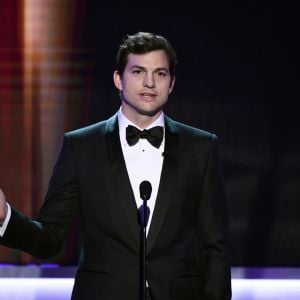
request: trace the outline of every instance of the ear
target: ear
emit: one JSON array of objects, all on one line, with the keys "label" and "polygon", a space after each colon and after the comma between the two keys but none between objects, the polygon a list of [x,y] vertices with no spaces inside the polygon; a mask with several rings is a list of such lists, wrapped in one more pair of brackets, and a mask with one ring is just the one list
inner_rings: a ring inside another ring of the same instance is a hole
[{"label": "ear", "polygon": [[122,91],[122,80],[120,75],[118,71],[114,71],[113,76],[114,83],[116,87],[119,91]]},{"label": "ear", "polygon": [[169,91],[169,95],[171,93],[174,87],[175,83],[175,76],[174,76],[171,83],[170,84]]}]

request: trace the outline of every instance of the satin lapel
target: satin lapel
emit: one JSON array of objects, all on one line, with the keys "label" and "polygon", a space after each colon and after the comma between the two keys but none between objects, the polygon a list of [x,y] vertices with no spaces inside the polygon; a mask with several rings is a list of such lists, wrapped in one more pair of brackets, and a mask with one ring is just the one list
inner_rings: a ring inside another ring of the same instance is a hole
[{"label": "satin lapel", "polygon": [[115,190],[121,205],[120,206],[124,211],[135,240],[137,249],[138,249],[139,245],[139,240],[140,228],[138,224],[138,216],[136,204],[127,171],[124,159],[120,142],[118,126],[117,115],[115,115],[109,119],[107,123],[107,143],[112,169],[113,178],[111,179],[115,181]]},{"label": "satin lapel", "polygon": [[164,159],[161,176],[159,188],[154,211],[147,239],[147,253],[149,253],[154,245],[164,221],[166,215],[173,191],[174,183],[176,177],[177,163],[178,141],[178,136],[176,128],[174,122],[165,116],[165,142]]}]

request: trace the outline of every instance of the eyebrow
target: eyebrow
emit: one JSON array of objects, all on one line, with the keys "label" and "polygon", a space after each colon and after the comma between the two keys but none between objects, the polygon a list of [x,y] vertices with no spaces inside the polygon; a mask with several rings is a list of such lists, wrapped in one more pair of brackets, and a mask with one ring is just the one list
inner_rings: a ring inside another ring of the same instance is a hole
[{"label": "eyebrow", "polygon": [[[144,67],[139,65],[132,65],[130,68],[131,70],[135,68],[143,70],[148,70]],[[169,73],[169,69],[164,67],[160,67],[158,68],[157,68],[154,70],[155,72],[160,71],[165,71]]]}]

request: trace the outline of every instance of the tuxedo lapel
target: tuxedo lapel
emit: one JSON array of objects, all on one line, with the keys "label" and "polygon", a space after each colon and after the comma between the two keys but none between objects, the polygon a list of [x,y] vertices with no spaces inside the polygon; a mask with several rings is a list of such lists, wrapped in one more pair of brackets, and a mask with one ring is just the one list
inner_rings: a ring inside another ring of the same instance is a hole
[{"label": "tuxedo lapel", "polygon": [[[140,240],[140,227],[138,221],[138,214],[133,192],[131,186],[124,159],[120,142],[117,117],[117,113],[107,121],[107,143],[109,156],[112,169],[113,179],[116,185],[115,189],[122,208],[125,213],[129,226],[133,234],[137,249],[139,248]],[[159,187],[158,193],[151,223],[147,239],[147,253],[150,252],[157,238],[166,215],[171,198],[177,169],[178,136],[176,128],[173,121],[167,117],[165,117],[165,142],[164,159]]]},{"label": "tuxedo lapel", "polygon": [[115,188],[121,208],[124,210],[126,216],[131,230],[134,236],[134,241],[138,250],[139,245],[139,238],[140,228],[138,222],[138,216],[136,204],[131,186],[124,159],[120,142],[118,124],[117,117],[117,113],[107,121],[107,141],[108,151],[112,168],[113,177],[112,179],[116,184]]},{"label": "tuxedo lapel", "polygon": [[150,252],[159,234],[162,225],[166,215],[171,198],[175,180],[177,167],[178,137],[176,127],[173,121],[167,117],[165,117],[165,141],[164,160],[162,170],[160,183],[157,197],[152,219],[150,226],[149,233],[147,239],[147,254]]}]

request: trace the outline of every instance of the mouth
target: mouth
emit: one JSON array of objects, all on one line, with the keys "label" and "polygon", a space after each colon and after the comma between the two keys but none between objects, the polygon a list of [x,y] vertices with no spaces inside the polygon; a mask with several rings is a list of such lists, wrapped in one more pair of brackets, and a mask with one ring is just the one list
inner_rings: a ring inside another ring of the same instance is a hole
[{"label": "mouth", "polygon": [[142,97],[143,100],[148,101],[153,101],[157,95],[152,93],[150,93],[144,92],[146,93],[142,93],[138,94]]}]

